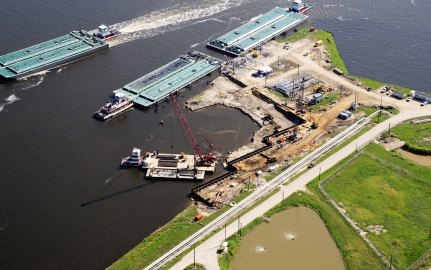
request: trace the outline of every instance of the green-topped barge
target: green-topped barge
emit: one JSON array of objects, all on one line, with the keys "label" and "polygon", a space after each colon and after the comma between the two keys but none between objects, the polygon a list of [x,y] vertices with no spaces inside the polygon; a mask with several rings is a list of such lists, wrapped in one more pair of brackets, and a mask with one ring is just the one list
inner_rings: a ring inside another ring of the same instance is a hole
[{"label": "green-topped barge", "polygon": [[17,79],[67,63],[101,51],[109,48],[109,44],[102,38],[96,34],[92,34],[84,30],[73,31],[66,35],[26,48],[0,56],[0,77],[7,79]]}]

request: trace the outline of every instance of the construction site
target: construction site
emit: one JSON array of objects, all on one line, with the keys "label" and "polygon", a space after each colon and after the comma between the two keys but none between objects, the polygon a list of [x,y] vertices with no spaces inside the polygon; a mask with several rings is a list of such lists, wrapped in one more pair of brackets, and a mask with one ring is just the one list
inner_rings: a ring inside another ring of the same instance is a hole
[{"label": "construction site", "polygon": [[[350,125],[358,118],[363,116],[363,112],[355,112],[359,99],[354,90],[342,85],[342,81],[347,79],[335,73],[329,59],[329,55],[321,44],[314,40],[304,39],[288,45],[272,41],[262,46],[259,51],[253,50],[242,56],[234,59],[227,59],[222,67],[222,76],[218,77],[204,92],[186,101],[186,107],[193,111],[216,105],[220,105],[237,109],[248,115],[261,128],[253,134],[250,143],[230,153],[223,159],[226,173],[191,190],[191,196],[203,213],[209,213],[226,205],[233,205],[235,199],[241,192],[251,190],[264,184],[278,171],[286,168],[295,161]],[[360,103],[370,105],[378,104],[376,100],[361,96]]]}]

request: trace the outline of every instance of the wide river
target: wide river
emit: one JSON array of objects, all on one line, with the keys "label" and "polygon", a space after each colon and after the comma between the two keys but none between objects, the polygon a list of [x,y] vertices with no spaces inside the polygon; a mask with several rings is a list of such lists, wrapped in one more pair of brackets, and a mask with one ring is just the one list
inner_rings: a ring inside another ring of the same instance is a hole
[{"label": "wide river", "polygon": [[[134,110],[121,117],[105,123],[98,122],[91,118],[92,113],[102,105],[112,91],[192,49],[208,52],[204,46],[206,42],[277,6],[289,6],[288,1],[227,0],[83,1],[58,1],[2,0],[0,12],[0,55],[60,36],[72,30],[95,29],[99,23],[114,25],[125,33],[120,43],[108,51],[26,79],[13,82],[0,82],[0,269],[100,269],[108,266],[153,231],[168,221],[186,206],[189,201],[186,196],[196,182],[144,181],[142,172],[134,170],[119,170],[118,163],[136,145],[147,151],[155,150],[168,151],[192,151],[169,104],[160,107],[157,113],[152,110]],[[431,44],[431,30],[428,19],[431,9],[431,2],[423,0],[402,0],[360,1],[325,0],[312,2],[315,7],[309,14],[314,25],[332,31],[348,68],[352,73],[405,86],[422,91],[430,91],[431,54],[426,51]],[[257,126],[236,110],[215,107],[187,114],[193,130],[204,146],[206,137],[216,145],[216,151],[222,155],[246,143]],[[202,90],[198,87],[184,92],[180,102]],[[163,119],[165,126],[157,125]]]}]

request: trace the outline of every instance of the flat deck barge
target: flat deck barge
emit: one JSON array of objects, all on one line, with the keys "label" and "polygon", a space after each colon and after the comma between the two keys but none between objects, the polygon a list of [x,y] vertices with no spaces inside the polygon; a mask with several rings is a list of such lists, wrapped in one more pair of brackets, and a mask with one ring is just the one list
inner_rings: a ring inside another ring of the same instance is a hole
[{"label": "flat deck barge", "polygon": [[212,72],[217,70],[220,74],[221,64],[221,60],[212,57],[196,51],[180,57],[161,67],[126,85],[122,88],[114,91],[114,93],[120,93],[129,99],[133,100],[134,104],[144,107],[149,107],[167,98],[172,93],[174,93],[206,76],[211,76]]},{"label": "flat deck barge", "polygon": [[83,30],[78,31],[73,31],[68,34],[39,44],[4,55],[0,56],[0,77],[7,79],[17,79],[70,62],[77,59],[96,53],[108,48],[110,46],[105,41]]},{"label": "flat deck barge", "polygon": [[172,179],[195,180],[203,180],[206,172],[213,173],[215,169],[215,162],[210,166],[196,166],[196,160],[195,156],[191,155],[182,154],[165,154],[154,152],[149,152],[145,155],[142,168],[147,170],[146,173],[146,177],[151,178],[165,178]]},{"label": "flat deck barge", "polygon": [[214,40],[210,41],[206,46],[210,48],[235,57],[241,55],[249,50],[261,45],[265,42],[272,39],[297,27],[302,23],[307,20],[308,16],[300,13],[291,12],[287,9],[276,7],[270,11],[226,34]]}]

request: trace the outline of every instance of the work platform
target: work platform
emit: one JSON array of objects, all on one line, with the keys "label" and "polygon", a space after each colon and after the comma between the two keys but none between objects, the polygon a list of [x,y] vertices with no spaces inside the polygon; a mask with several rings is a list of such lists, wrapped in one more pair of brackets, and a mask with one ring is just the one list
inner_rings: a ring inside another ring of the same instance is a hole
[{"label": "work platform", "polygon": [[256,19],[243,25],[236,29],[208,43],[206,47],[234,56],[238,56],[245,52],[262,44],[267,41],[272,39],[298,26],[308,18],[308,16],[303,14],[291,12],[287,9],[277,7],[262,15]]},{"label": "work platform", "polygon": [[210,166],[202,166],[196,167],[196,161],[195,156],[191,155],[179,154],[165,154],[154,152],[152,153],[148,152],[144,159],[144,163],[142,168],[147,170],[146,177],[151,178],[185,179],[192,180],[203,180],[206,172],[213,173],[215,169],[215,162]]},{"label": "work platform", "polygon": [[97,52],[103,49],[107,49],[109,46],[105,41],[96,37],[83,30],[79,31],[73,31],[68,34],[39,44],[4,55],[0,56],[0,76],[9,79],[15,79],[30,75],[36,72],[51,68]]},{"label": "work platform", "polygon": [[135,104],[145,107],[148,107],[166,98],[172,93],[176,92],[198,80],[206,76],[210,76],[212,72],[221,68],[221,62],[220,60],[199,52],[193,52],[186,55],[184,55],[161,67],[142,77],[128,84],[122,88],[114,91],[114,93],[121,93],[128,98],[133,100]]}]

